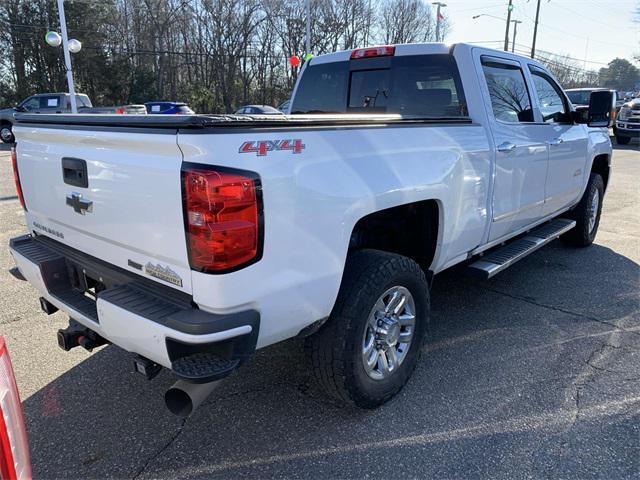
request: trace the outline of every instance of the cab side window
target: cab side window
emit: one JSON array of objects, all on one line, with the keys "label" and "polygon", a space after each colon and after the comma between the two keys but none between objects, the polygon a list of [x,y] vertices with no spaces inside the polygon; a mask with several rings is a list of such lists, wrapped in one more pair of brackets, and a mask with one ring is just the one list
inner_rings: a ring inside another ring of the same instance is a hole
[{"label": "cab side window", "polygon": [[39,99],[40,104],[39,106],[40,110],[49,109],[54,109],[59,108],[60,97],[56,96],[40,96]]},{"label": "cab side window", "polygon": [[30,97],[21,104],[20,106],[24,108],[28,111],[36,110],[40,107],[40,102],[38,97]]},{"label": "cab side window", "polygon": [[546,123],[567,123],[569,116],[567,106],[559,86],[547,75],[542,71],[534,67],[530,67],[534,86],[537,93],[539,104],[539,108]]},{"label": "cab side window", "polygon": [[534,121],[530,98],[523,73],[520,67],[483,58],[482,64],[491,100],[494,115],[497,120],[510,123],[521,123]]}]

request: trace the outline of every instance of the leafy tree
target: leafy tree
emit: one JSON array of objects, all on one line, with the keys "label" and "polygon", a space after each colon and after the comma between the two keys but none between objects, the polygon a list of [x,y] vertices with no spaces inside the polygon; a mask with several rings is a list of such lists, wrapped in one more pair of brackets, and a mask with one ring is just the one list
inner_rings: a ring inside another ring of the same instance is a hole
[{"label": "leafy tree", "polygon": [[632,90],[639,81],[640,83],[640,70],[625,59],[617,58],[608,63],[607,67],[601,68],[599,71],[599,78],[601,86],[619,90]]}]

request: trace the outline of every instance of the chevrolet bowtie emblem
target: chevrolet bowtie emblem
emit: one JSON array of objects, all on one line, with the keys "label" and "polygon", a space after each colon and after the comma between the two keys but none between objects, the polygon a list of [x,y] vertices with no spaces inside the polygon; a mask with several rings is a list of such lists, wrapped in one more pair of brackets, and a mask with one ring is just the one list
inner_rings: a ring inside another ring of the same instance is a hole
[{"label": "chevrolet bowtie emblem", "polygon": [[66,197],[66,204],[74,209],[75,212],[83,215],[88,212],[91,213],[93,203],[94,202],[82,199],[82,195],[74,192]]}]

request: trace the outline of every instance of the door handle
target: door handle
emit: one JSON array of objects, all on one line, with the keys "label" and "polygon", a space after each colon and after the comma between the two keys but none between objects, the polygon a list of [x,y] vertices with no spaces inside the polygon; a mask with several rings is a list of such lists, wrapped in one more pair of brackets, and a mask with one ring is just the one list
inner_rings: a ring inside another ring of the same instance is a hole
[{"label": "door handle", "polygon": [[553,139],[548,142],[550,146],[555,146],[559,145],[563,143],[563,139],[558,137],[558,138]]},{"label": "door handle", "polygon": [[510,142],[504,142],[497,146],[497,150],[500,152],[509,152],[513,151],[516,147],[516,145]]}]

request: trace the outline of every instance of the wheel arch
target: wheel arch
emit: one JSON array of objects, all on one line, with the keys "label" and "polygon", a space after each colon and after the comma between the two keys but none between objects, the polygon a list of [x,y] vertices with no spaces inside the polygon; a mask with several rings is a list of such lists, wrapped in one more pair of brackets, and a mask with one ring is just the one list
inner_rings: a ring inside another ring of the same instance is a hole
[{"label": "wheel arch", "polygon": [[359,218],[353,227],[349,241],[349,251],[366,248],[380,250],[405,256],[413,259],[426,270],[430,271],[439,254],[439,248],[443,231],[443,210],[441,202],[435,199],[426,199],[418,201],[397,205],[372,212]]},{"label": "wheel arch", "polygon": [[608,185],[610,174],[610,156],[607,154],[600,154],[595,156],[592,162],[591,168],[590,172],[599,174],[602,177],[605,191],[606,191]]}]

